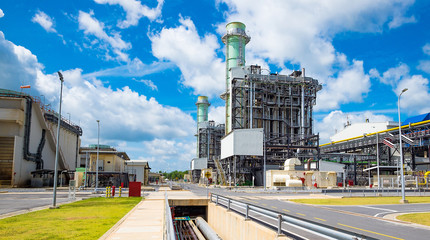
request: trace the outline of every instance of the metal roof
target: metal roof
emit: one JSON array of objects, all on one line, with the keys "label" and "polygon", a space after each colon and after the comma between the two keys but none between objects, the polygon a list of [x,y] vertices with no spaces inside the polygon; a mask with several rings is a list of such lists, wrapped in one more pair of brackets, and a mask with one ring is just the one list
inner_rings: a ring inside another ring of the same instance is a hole
[{"label": "metal roof", "polygon": [[405,125],[424,121],[429,120],[430,120],[430,113],[426,113],[424,114],[423,114],[411,117],[406,119],[402,124],[402,126]]}]

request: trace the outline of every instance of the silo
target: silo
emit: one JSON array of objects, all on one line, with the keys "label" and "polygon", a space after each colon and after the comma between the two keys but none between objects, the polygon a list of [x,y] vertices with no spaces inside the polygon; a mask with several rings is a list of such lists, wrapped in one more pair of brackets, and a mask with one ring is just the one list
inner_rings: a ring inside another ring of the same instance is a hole
[{"label": "silo", "polygon": [[221,96],[226,102],[226,117],[225,128],[226,126],[225,134],[228,134],[231,130],[231,110],[230,87],[229,71],[231,67],[245,66],[245,45],[250,41],[250,37],[245,34],[246,25],[240,22],[231,22],[226,25],[226,34],[222,38],[223,43],[226,45],[226,92]]}]

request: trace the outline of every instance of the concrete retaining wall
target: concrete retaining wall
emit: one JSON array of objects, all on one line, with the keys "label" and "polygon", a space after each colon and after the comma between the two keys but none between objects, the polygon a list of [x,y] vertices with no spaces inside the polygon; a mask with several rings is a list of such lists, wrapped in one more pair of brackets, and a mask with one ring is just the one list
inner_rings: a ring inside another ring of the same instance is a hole
[{"label": "concrete retaining wall", "polygon": [[251,220],[245,221],[244,217],[234,212],[230,211],[223,207],[217,206],[213,203],[208,203],[208,223],[220,237],[224,240],[271,240],[276,239],[281,240],[290,239],[283,236],[278,237],[276,231],[272,230]]}]

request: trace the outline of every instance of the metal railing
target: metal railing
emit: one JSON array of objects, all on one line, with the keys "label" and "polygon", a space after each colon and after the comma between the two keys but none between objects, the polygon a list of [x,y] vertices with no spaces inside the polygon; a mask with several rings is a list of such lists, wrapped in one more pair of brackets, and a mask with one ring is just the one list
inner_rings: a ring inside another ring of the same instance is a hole
[{"label": "metal railing", "polygon": [[176,240],[175,231],[173,225],[173,220],[171,214],[170,208],[167,196],[167,192],[165,192],[165,210],[164,215],[165,221],[163,239],[166,240]]},{"label": "metal railing", "polygon": [[[250,212],[253,212],[257,214],[273,220],[277,221],[276,228],[278,234],[282,234],[282,222],[285,222],[291,225],[293,225],[318,233],[319,235],[323,235],[337,239],[346,239],[350,240],[367,239],[374,239],[368,237],[364,238],[358,235],[332,227],[309,222],[293,217],[273,211],[242,202],[235,200],[219,195],[215,194],[211,194],[210,201],[215,203],[216,205],[220,205],[224,206],[229,210],[233,210],[245,216],[245,219],[249,219],[251,218],[260,221],[262,220],[250,215]],[[244,209],[244,212],[239,211],[231,208],[232,205]]]}]

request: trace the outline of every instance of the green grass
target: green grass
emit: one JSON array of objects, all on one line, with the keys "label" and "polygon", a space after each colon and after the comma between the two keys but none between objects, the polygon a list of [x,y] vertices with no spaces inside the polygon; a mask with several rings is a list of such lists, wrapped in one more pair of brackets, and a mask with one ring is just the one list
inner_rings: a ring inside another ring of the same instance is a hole
[{"label": "green grass", "polygon": [[[322,199],[289,199],[289,201],[300,203],[308,204],[325,205],[369,205],[392,204],[399,204],[401,197],[346,197],[348,198]],[[430,203],[430,197],[405,197],[410,203]]]},{"label": "green grass", "polygon": [[410,222],[425,225],[430,226],[430,213],[414,213],[412,214],[406,214],[398,216],[397,217],[398,220]]},{"label": "green grass", "polygon": [[57,209],[48,209],[37,211],[0,220],[0,239],[9,239],[7,240],[19,239],[98,239],[107,231],[139,202],[141,198],[92,198],[68,204],[62,205]]}]

